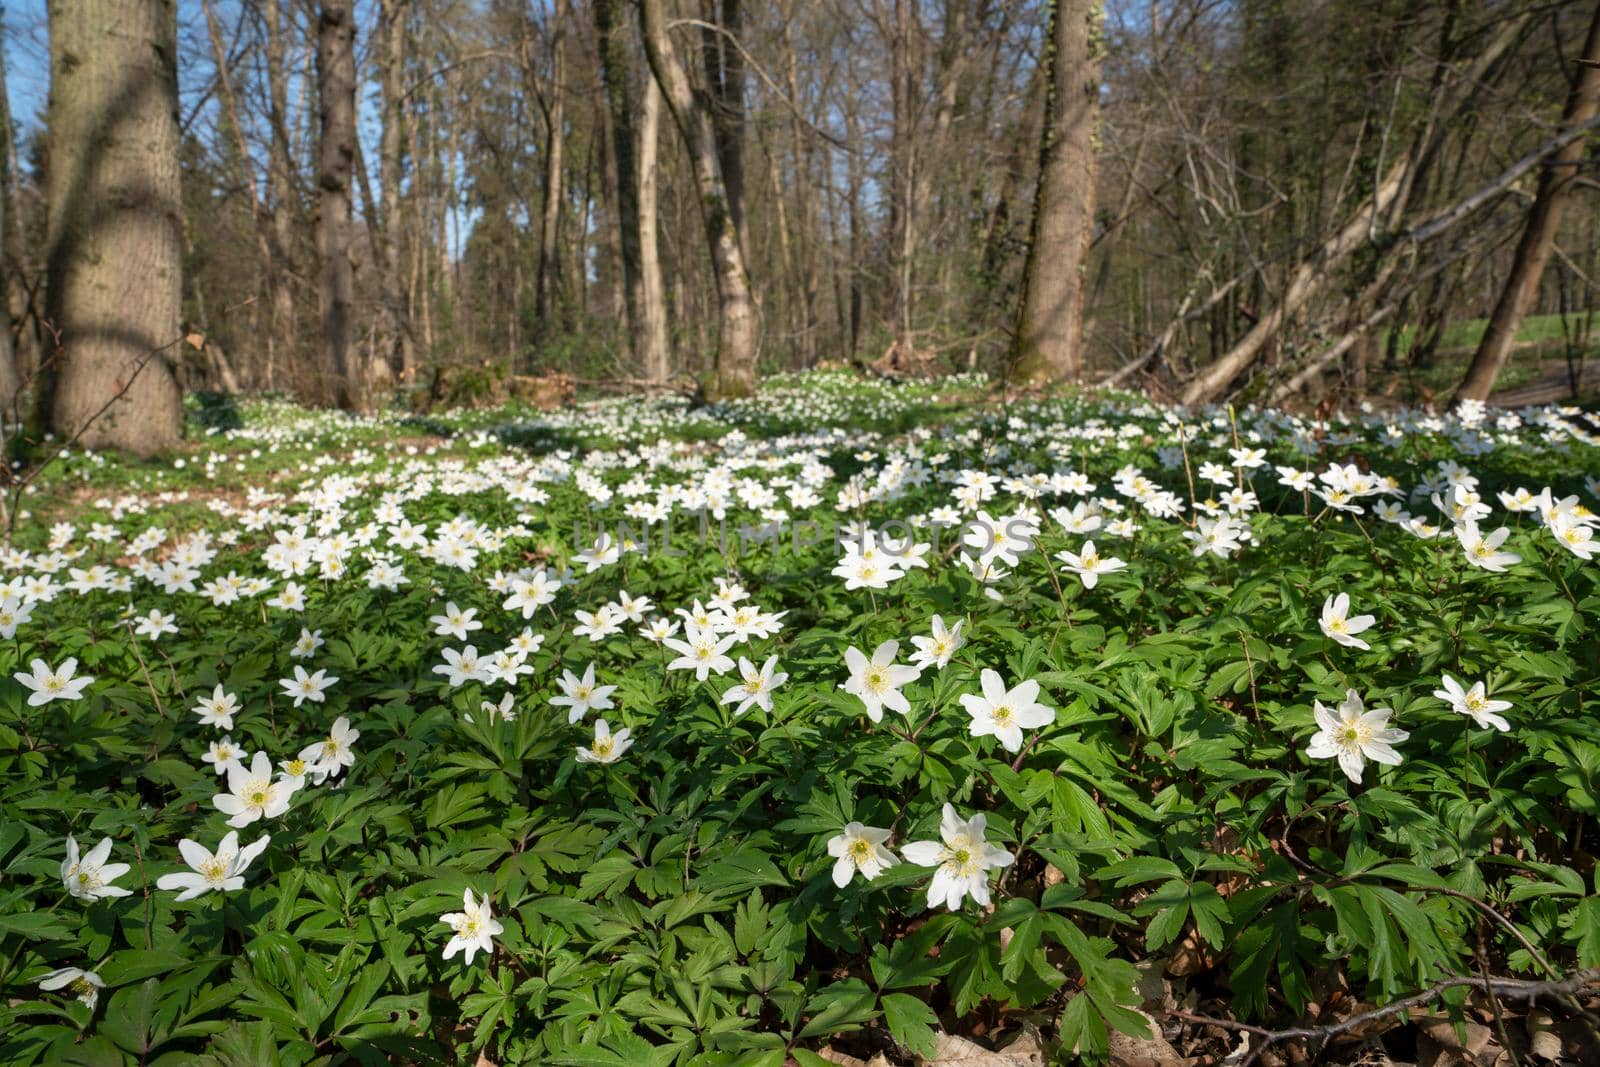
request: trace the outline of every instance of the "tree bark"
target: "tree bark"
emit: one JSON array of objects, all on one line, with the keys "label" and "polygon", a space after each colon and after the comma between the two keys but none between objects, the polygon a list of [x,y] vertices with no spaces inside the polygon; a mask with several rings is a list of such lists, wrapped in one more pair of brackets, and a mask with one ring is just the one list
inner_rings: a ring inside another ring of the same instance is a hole
[{"label": "tree bark", "polygon": [[[1578,175],[1578,165],[1585,153],[1585,138],[1574,138],[1552,157],[1541,172],[1535,196],[1508,275],[1486,329],[1453,402],[1488,399],[1498,375],[1510,356],[1521,321],[1534,301],[1559,228],[1565,200]],[[1592,120],[1600,107],[1600,5],[1596,7],[1587,35],[1578,74],[1565,106],[1562,125],[1568,131]]]},{"label": "tree bark", "polygon": [[15,377],[15,385],[0,384],[0,397],[5,397],[4,418],[19,423],[25,415],[21,393],[23,381],[33,376],[38,364],[38,335],[32,295],[24,275],[26,259],[15,195],[14,130],[6,86],[4,57],[0,54],[0,220],[0,314],[6,335],[5,344],[9,373]]},{"label": "tree bark", "polygon": [[1024,279],[1024,294],[1014,342],[1010,378],[1019,383],[1074,380],[1081,376],[1086,263],[1093,235],[1094,217],[1102,5],[1094,0],[1053,0],[1047,60],[1049,73],[1046,117],[1032,232]]},{"label": "tree bark", "polygon": [[890,52],[891,109],[889,214],[888,224],[893,274],[892,288],[892,329],[896,343],[908,350],[912,344],[915,227],[913,190],[916,150],[916,116],[920,103],[916,89],[916,69],[913,59],[913,23],[921,20],[913,11],[914,0],[893,0],[892,11],[887,17]]},{"label": "tree bark", "polygon": [[640,0],[639,12],[646,52],[667,106],[684,140],[690,158],[717,291],[719,328],[716,361],[706,392],[713,399],[752,395],[757,387],[757,336],[752,289],[739,236],[732,220],[709,105],[695,94],[669,36],[661,0]]},{"label": "tree bark", "polygon": [[751,253],[746,207],[744,164],[745,80],[745,61],[739,46],[742,18],[740,0],[703,0],[706,22],[721,28],[702,27],[703,54],[715,143],[727,196],[728,210],[747,262]]},{"label": "tree bark", "polygon": [[544,109],[547,129],[540,251],[536,297],[536,314],[542,331],[547,330],[559,299],[561,280],[559,243],[564,173],[563,152],[565,141],[565,43],[567,6],[565,0],[557,3],[553,33],[549,100]]},{"label": "tree bark", "polygon": [[672,375],[672,362],[668,334],[668,323],[658,235],[659,186],[657,173],[662,99],[660,88],[653,78],[647,76],[644,80],[639,126],[638,183],[637,211],[640,263],[640,324],[638,333],[641,355],[647,377],[654,381],[664,382]]},{"label": "tree bark", "polygon": [[400,202],[403,165],[404,121],[402,80],[406,49],[406,32],[403,20],[407,0],[380,0],[379,31],[381,48],[380,83],[382,122],[379,144],[379,225],[377,236],[379,272],[399,381],[410,384],[415,379],[416,349],[407,295],[402,284],[400,238],[402,227]]},{"label": "tree bark", "polygon": [[112,447],[145,455],[178,444],[182,427],[181,394],[165,351],[179,336],[182,256],[175,6],[174,0],[53,0],[49,7],[51,74],[47,321],[56,338],[42,395],[51,428],[90,447]]},{"label": "tree bark", "polygon": [[268,334],[265,382],[267,389],[278,388],[280,369],[292,383],[297,377],[295,373],[297,338],[294,293],[293,225],[298,199],[293,181],[293,158],[289,129],[287,90],[286,51],[281,24],[280,0],[265,0],[266,57],[268,93],[268,116],[271,138],[268,162],[268,195],[267,206],[270,261],[268,284],[271,306],[271,327]]},{"label": "tree bark", "polygon": [[0,442],[8,436],[13,424],[22,422],[22,377],[12,342],[13,324],[11,309],[12,265],[9,261],[13,247],[12,228],[15,224],[10,193],[11,149],[9,103],[5,87],[6,72],[4,50],[0,47]]},{"label": "tree bark", "polygon": [[319,294],[324,374],[331,374],[335,402],[345,410],[365,411],[370,404],[368,384],[360,356],[351,344],[354,291],[351,184],[356,138],[354,39],[353,13],[350,0],[321,0],[317,42],[317,81],[320,113],[319,136],[319,199],[317,241],[320,265]]},{"label": "tree bark", "polygon": [[617,176],[617,206],[625,302],[633,360],[648,381],[664,382],[671,374],[656,224],[658,189],[656,172],[658,131],[661,101],[659,88],[648,74],[644,79],[643,100],[635,89],[621,28],[617,25],[615,0],[595,0],[594,12],[606,101],[610,116]]}]

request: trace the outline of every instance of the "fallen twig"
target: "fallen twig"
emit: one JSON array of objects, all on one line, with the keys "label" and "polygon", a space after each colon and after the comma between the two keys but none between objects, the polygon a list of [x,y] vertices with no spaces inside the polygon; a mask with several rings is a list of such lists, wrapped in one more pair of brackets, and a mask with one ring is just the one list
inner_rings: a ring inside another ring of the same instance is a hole
[{"label": "fallen twig", "polygon": [[1423,991],[1333,1023],[1315,1027],[1294,1027],[1277,1029],[1173,1009],[1165,1013],[1171,1017],[1200,1025],[1212,1026],[1261,1038],[1241,1067],[1248,1067],[1267,1048],[1286,1041],[1303,1040],[1310,1042],[1313,1049],[1319,1049],[1332,1039],[1368,1024],[1429,1003],[1448,989],[1470,987],[1500,999],[1521,1001],[1556,1000],[1573,1007],[1575,994],[1600,984],[1600,969],[1585,969],[1555,980],[1539,981],[1500,977],[1458,976],[1443,980]]}]

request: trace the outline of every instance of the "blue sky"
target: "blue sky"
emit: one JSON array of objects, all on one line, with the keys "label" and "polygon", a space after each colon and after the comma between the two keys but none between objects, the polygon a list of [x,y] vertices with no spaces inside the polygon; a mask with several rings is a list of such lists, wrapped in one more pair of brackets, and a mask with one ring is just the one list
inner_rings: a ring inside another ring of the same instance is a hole
[{"label": "blue sky", "polygon": [[6,77],[13,117],[20,133],[36,124],[43,110],[47,96],[49,79],[45,0],[0,0],[3,17]]}]

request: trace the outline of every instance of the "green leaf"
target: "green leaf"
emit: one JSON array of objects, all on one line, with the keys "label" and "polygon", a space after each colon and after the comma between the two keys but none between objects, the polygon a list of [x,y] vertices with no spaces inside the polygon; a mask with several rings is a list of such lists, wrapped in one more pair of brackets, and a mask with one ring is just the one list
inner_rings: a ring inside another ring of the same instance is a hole
[{"label": "green leaf", "polygon": [[937,1017],[927,1003],[917,997],[904,993],[889,993],[882,997],[881,1004],[885,1021],[896,1041],[924,1057],[932,1057],[937,1044],[937,1035],[934,1028],[938,1022]]}]

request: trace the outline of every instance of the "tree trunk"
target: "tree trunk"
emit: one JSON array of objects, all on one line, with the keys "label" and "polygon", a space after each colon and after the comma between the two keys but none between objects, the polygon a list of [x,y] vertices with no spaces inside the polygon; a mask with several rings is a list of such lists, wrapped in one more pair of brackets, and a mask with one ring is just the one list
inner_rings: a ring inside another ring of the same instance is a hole
[{"label": "tree trunk", "polygon": [[9,436],[12,426],[23,421],[22,377],[12,342],[13,324],[11,309],[12,270],[18,265],[11,262],[11,254],[14,247],[11,228],[16,225],[10,192],[11,148],[9,103],[5,90],[6,75],[4,50],[0,47],[0,442]]},{"label": "tree trunk", "polygon": [[540,254],[536,298],[536,313],[542,330],[548,335],[550,319],[555,312],[560,290],[559,234],[563,196],[565,121],[565,41],[566,3],[562,0],[557,7],[553,32],[550,98],[545,113],[547,131]]},{"label": "tree trunk", "polygon": [[1014,342],[1011,378],[1023,383],[1074,380],[1081,376],[1086,259],[1093,236],[1099,84],[1101,5],[1093,0],[1053,0],[1049,48],[1046,118],[1030,247],[1025,271],[1024,294]]},{"label": "tree trunk", "polygon": [[[22,233],[22,219],[17,213],[15,156],[17,147],[16,131],[11,122],[11,97],[6,93],[5,60],[0,55],[0,212],[5,215],[6,225],[0,232],[0,298],[10,325],[8,340],[15,339],[7,347],[11,354],[11,364],[19,382],[36,374],[39,363],[39,341],[38,316],[26,276],[28,259]],[[22,421],[22,412],[19,398],[17,403],[9,410],[12,421]]]},{"label": "tree trunk", "polygon": [[790,29],[793,21],[794,0],[786,0],[783,12],[787,89],[794,106],[790,112],[791,160],[800,178],[794,185],[797,207],[796,232],[797,254],[801,269],[800,290],[802,303],[798,320],[801,347],[802,365],[809,368],[817,362],[818,304],[820,282],[816,249],[821,237],[816,228],[820,213],[816,205],[816,159],[811,141],[807,138],[799,109],[802,99],[799,86],[797,50]]},{"label": "tree trunk", "polygon": [[738,44],[742,21],[740,0],[703,0],[706,22],[719,25],[720,29],[703,28],[703,55],[716,149],[727,194],[728,210],[747,262],[751,253],[746,207],[743,141],[745,114],[745,61]]},{"label": "tree trunk", "polygon": [[893,273],[892,290],[892,328],[895,341],[908,351],[912,344],[911,331],[913,308],[913,254],[915,239],[913,193],[916,144],[915,116],[920,104],[915,88],[916,77],[912,57],[912,0],[894,0],[889,25],[890,47],[891,117],[889,210],[888,225]]},{"label": "tree trunk", "polygon": [[658,214],[659,192],[657,170],[660,120],[662,108],[661,90],[654,79],[647,76],[644,81],[639,127],[638,184],[637,212],[640,252],[641,313],[640,336],[642,359],[647,377],[654,381],[665,381],[673,374],[668,334],[668,323],[658,235]]},{"label": "tree trunk", "polygon": [[272,134],[268,164],[268,227],[270,250],[268,281],[271,305],[271,327],[268,335],[265,383],[268,389],[278,388],[280,368],[291,383],[296,379],[297,332],[293,287],[293,223],[297,198],[292,179],[293,167],[288,114],[286,57],[279,0],[266,0],[266,53],[268,96],[268,118]]},{"label": "tree trunk", "polygon": [[402,227],[400,202],[403,166],[404,120],[402,80],[405,58],[406,34],[402,14],[408,0],[380,0],[379,31],[381,44],[380,91],[382,106],[382,123],[379,144],[380,225],[378,229],[378,262],[387,318],[391,327],[397,378],[408,385],[415,379],[416,350],[408,298],[402,284],[400,239]]},{"label": "tree trunk", "polygon": [[[1534,300],[1559,228],[1565,200],[1578,175],[1578,166],[1585,153],[1586,139],[1576,137],[1555,154],[1541,171],[1535,196],[1506,280],[1483,337],[1453,402],[1487,400],[1497,377],[1511,353],[1522,318]],[[1579,72],[1565,106],[1562,126],[1570,130],[1592,120],[1600,106],[1600,6],[1596,6],[1580,61]]]},{"label": "tree trunk", "polygon": [[[656,374],[665,362],[650,350],[651,338],[645,334],[645,281],[643,277],[643,241],[639,231],[643,221],[640,190],[643,181],[656,179],[653,173],[644,173],[641,163],[645,146],[642,141],[635,146],[634,116],[638,111],[638,98],[627,60],[627,46],[616,20],[616,0],[595,0],[595,39],[600,57],[600,79],[611,124],[611,156],[616,164],[616,217],[622,276],[622,307],[627,313],[627,332],[635,366],[651,381],[658,381]],[[654,83],[646,76],[646,88]]]},{"label": "tree trunk", "polygon": [[178,444],[182,428],[181,394],[165,352],[179,334],[182,253],[175,8],[174,0],[54,0],[49,7],[51,72],[47,319],[57,337],[58,349],[44,354],[50,365],[42,396],[52,429],[89,447],[111,447],[147,454]]},{"label": "tree trunk", "polygon": [[719,327],[716,363],[706,391],[714,399],[752,395],[757,387],[757,337],[752,290],[741,244],[730,212],[710,110],[705,101],[694,93],[668,33],[661,0],[640,0],[640,17],[645,47],[653,72],[686,146],[691,163],[716,286],[719,311]]},{"label": "tree trunk", "polygon": [[319,292],[324,374],[331,374],[335,401],[344,410],[365,411],[369,406],[368,385],[359,353],[351,346],[354,293],[351,184],[355,147],[355,80],[353,15],[350,0],[321,0],[317,42],[317,80],[320,117],[319,140],[319,202],[317,240],[320,265]]},{"label": "tree trunk", "polygon": [[602,105],[608,100],[604,78],[604,63],[597,62],[591,71],[596,103],[593,109],[594,122],[592,140],[595,144],[602,181],[599,246],[595,272],[597,281],[602,289],[603,313],[609,321],[627,323],[627,279],[623,249],[622,162],[618,155],[618,137],[611,107]]}]

